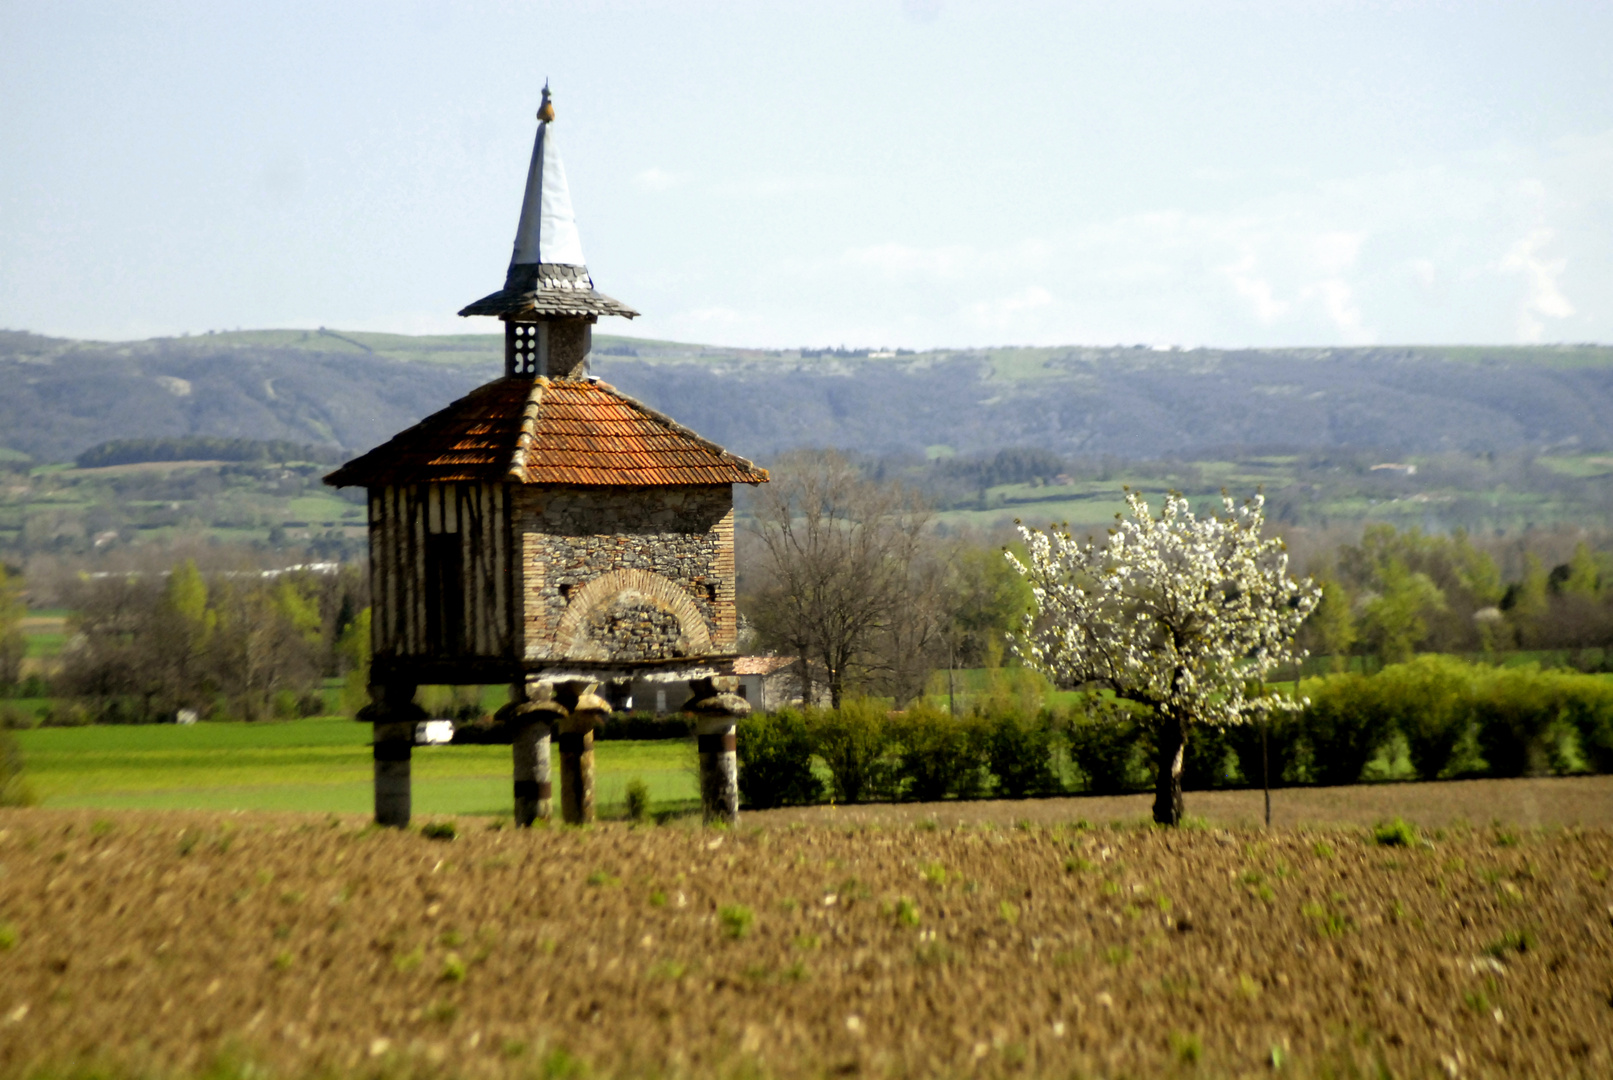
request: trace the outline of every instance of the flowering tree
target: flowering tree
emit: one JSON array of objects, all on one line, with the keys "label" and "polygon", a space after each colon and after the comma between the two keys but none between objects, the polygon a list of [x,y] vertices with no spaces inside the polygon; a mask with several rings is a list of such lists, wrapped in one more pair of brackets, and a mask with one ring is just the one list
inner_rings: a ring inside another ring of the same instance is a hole
[{"label": "flowering tree", "polygon": [[1286,552],[1279,538],[1263,539],[1263,496],[1239,506],[1224,497],[1225,515],[1196,518],[1183,497],[1172,493],[1156,518],[1142,497],[1128,490],[1129,519],[1119,514],[1105,544],[1075,540],[1067,530],[1020,528],[1028,549],[1028,562],[1007,556],[1032,587],[1036,612],[1026,617],[1026,633],[1017,648],[1024,659],[1059,685],[1109,688],[1117,697],[1152,707],[1157,720],[1158,768],[1154,817],[1158,823],[1178,825],[1183,812],[1181,781],[1187,727],[1194,722],[1235,723],[1298,703],[1250,691],[1274,666],[1295,661],[1304,655],[1291,644],[1298,628],[1316,604],[1321,590],[1288,577]]}]

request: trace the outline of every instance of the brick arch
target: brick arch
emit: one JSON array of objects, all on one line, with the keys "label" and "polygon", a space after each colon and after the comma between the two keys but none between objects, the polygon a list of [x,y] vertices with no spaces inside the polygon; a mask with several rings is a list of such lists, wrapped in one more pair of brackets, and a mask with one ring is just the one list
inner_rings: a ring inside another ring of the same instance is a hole
[{"label": "brick arch", "polygon": [[607,647],[587,638],[587,619],[596,612],[618,601],[635,602],[669,613],[677,620],[680,632],[678,646],[685,655],[702,655],[713,651],[709,627],[687,592],[668,579],[652,572],[635,569],[622,569],[607,573],[574,590],[556,630],[555,639],[560,653],[573,659],[610,660]]}]

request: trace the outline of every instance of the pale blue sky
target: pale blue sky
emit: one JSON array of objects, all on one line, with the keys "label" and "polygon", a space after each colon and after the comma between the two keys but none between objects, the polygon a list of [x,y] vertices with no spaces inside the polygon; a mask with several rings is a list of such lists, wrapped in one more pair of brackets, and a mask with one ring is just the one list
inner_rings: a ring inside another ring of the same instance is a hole
[{"label": "pale blue sky", "polygon": [[942,346],[1087,343],[1253,345],[1613,340],[1613,3],[1571,3],[962,3],[946,0],[731,4],[0,3],[0,327],[112,339],[241,327],[323,326],[416,333],[497,328],[453,312],[503,283],[542,81],[551,79],[581,238],[598,286],[645,313],[632,324],[607,319],[600,330],[735,345]]}]

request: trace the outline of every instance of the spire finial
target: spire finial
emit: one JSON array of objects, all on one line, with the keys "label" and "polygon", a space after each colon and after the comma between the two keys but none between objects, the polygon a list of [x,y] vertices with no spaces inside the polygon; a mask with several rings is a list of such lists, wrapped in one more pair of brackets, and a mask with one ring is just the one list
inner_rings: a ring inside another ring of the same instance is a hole
[{"label": "spire finial", "polygon": [[546,78],[542,93],[542,101],[536,117],[546,123],[555,121],[555,111],[551,102],[549,86]]}]

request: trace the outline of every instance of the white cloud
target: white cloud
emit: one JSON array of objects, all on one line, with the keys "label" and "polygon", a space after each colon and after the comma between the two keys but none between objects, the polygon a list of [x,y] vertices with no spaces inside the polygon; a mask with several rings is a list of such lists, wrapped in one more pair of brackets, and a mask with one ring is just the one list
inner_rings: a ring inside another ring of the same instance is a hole
[{"label": "white cloud", "polygon": [[1271,283],[1263,277],[1255,276],[1256,258],[1251,251],[1236,263],[1225,266],[1221,269],[1230,279],[1235,291],[1251,302],[1256,317],[1262,324],[1271,325],[1289,309],[1289,304],[1276,298]]},{"label": "white cloud", "polygon": [[[1498,164],[1476,158],[1431,167],[1289,185],[1277,193],[1230,205],[1168,206],[1104,218],[1048,215],[1015,236],[944,234],[928,245],[872,234],[830,256],[782,259],[750,277],[757,292],[744,306],[772,314],[755,325],[751,340],[828,340],[891,345],[1193,341],[1216,345],[1257,345],[1539,339],[1553,320],[1574,317],[1575,335],[1605,335],[1606,315],[1582,310],[1606,277],[1592,223],[1613,219],[1613,198],[1578,182],[1591,161],[1613,161],[1612,137],[1567,147],[1561,161],[1539,156]],[[786,294],[807,302],[778,308],[772,298]]]},{"label": "white cloud", "polygon": [[852,249],[845,253],[845,261],[849,264],[876,270],[890,278],[903,278],[916,276],[939,277],[956,277],[969,263],[978,261],[978,257],[971,247],[960,245],[922,248],[893,243],[887,243]]},{"label": "white cloud", "polygon": [[1044,266],[1055,247],[1046,240],[1033,238],[998,249],[982,250],[969,245],[945,245],[930,247],[918,247],[897,243],[887,243],[848,249],[841,260],[849,266],[873,269],[892,279],[956,279],[974,282],[996,278],[1022,276],[1027,272]]},{"label": "white cloud", "polygon": [[1553,230],[1539,226],[1513,245],[1499,263],[1499,269],[1504,273],[1524,276],[1527,293],[1518,307],[1518,333],[1524,341],[1536,342],[1543,339],[1545,328],[1539,317],[1563,319],[1575,314],[1577,310],[1561,290],[1560,280],[1567,267],[1567,259],[1549,259],[1542,256],[1541,249],[1556,236]]},{"label": "white cloud", "polygon": [[676,317],[684,322],[712,326],[735,326],[748,321],[743,314],[732,308],[720,306],[712,306],[683,312]]},{"label": "white cloud", "polygon": [[641,190],[655,192],[668,190],[682,183],[684,178],[680,175],[663,170],[658,167],[652,167],[638,173],[634,178],[634,182]]},{"label": "white cloud", "polygon": [[1336,275],[1355,266],[1366,237],[1365,233],[1344,231],[1329,231],[1314,236],[1310,242],[1315,263],[1323,273]]},{"label": "white cloud", "polygon": [[1049,307],[1054,301],[1053,295],[1045,288],[1032,285],[1017,293],[994,300],[974,303],[964,306],[963,313],[969,322],[983,329],[1013,329],[1019,325],[1021,316],[1030,311]]},{"label": "white cloud", "polygon": [[1355,301],[1354,291],[1342,278],[1331,278],[1314,283],[1301,293],[1306,297],[1319,297],[1326,315],[1334,323],[1346,344],[1366,344],[1374,340],[1374,335],[1362,325],[1362,314]]},{"label": "white cloud", "polygon": [[711,190],[716,195],[734,198],[767,198],[790,197],[839,190],[851,185],[849,179],[837,176],[800,174],[796,175],[772,175],[732,176],[713,186]]},{"label": "white cloud", "polygon": [[645,326],[641,332],[637,326],[630,333],[644,332],[647,336],[702,343],[750,343],[764,339],[775,320],[762,312],[721,305],[713,305],[680,311],[661,321]]},{"label": "white cloud", "polygon": [[916,23],[934,23],[939,17],[942,10],[941,0],[903,0],[902,9],[904,16],[909,20]]}]

